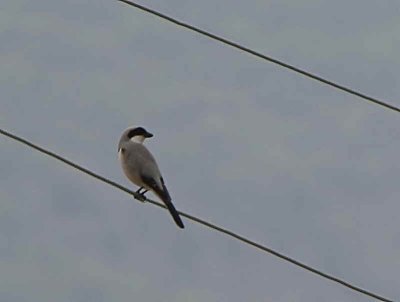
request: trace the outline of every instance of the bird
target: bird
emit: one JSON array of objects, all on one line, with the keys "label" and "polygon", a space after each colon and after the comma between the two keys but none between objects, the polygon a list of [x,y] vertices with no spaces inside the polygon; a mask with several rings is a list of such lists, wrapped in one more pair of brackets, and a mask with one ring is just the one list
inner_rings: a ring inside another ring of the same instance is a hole
[{"label": "bird", "polygon": [[154,157],[144,144],[145,139],[153,137],[153,134],[149,132],[144,128],[140,126],[138,127],[130,127],[123,132],[120,138],[118,146],[118,156],[124,173],[131,182],[140,188],[135,192],[140,195],[139,199],[143,202],[146,200],[145,193],[151,191],[162,200],[169,211],[175,222],[179,227],[183,229],[184,225],[177,211],[172,203],[171,198],[156,161]]}]

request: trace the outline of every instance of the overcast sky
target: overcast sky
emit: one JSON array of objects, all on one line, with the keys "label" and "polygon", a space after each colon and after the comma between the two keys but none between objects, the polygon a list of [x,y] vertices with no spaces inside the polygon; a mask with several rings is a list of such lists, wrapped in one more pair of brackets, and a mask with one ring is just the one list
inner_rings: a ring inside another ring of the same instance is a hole
[{"label": "overcast sky", "polygon": [[[399,163],[400,135],[398,114],[339,91],[146,14],[114,0],[11,0],[0,2],[0,51],[1,127],[24,137],[126,186],[136,188],[125,179],[117,160],[117,145],[121,132],[130,125],[142,125],[155,135],[147,144],[156,157],[177,208],[223,226],[351,283],[395,300],[400,301],[400,242]],[[373,300],[185,219],[185,230],[178,229],[167,212],[149,204],[140,204],[130,196],[5,137],[0,137],[0,301],[5,302],[208,301],[212,302],[245,301],[329,301],[352,302]],[[396,105],[400,107],[400,1],[325,1],[309,0],[237,1],[143,1],[151,7],[292,64]]]}]

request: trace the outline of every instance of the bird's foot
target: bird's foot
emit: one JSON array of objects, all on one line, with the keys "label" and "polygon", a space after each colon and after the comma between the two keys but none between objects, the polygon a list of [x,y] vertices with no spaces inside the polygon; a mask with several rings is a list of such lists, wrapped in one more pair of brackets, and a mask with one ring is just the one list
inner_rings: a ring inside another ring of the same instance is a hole
[{"label": "bird's foot", "polygon": [[136,193],[135,198],[136,199],[144,203],[145,201],[146,203],[146,199],[147,199],[145,195],[144,195],[147,191],[148,190],[144,190],[142,193],[141,190],[145,189],[142,187],[140,188],[136,191],[137,195]]},{"label": "bird's foot", "polygon": [[136,199],[144,203],[145,201],[146,203],[146,199],[147,199],[145,195],[143,194],[145,193],[139,193],[135,195],[135,199]]}]

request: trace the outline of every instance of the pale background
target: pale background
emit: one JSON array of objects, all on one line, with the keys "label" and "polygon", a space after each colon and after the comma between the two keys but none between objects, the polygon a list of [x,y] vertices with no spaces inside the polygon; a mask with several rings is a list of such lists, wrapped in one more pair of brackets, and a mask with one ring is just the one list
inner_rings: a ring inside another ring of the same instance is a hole
[{"label": "pale background", "polygon": [[[6,0],[0,2],[0,127],[29,139],[120,183],[134,189],[123,175],[117,160],[117,142],[122,131],[132,124],[144,126],[156,136],[147,143],[157,158],[177,208],[221,225],[324,271],[395,300],[400,300],[400,256],[399,185],[400,115],[296,74],[111,0]],[[340,302],[373,301],[366,297],[185,219],[186,230],[180,231],[166,212],[150,205],[139,204],[128,195],[9,139],[0,137],[0,302],[201,301],[336,301]],[[348,86],[400,106],[400,1],[296,1],[202,1],[143,1],[151,7]]]}]

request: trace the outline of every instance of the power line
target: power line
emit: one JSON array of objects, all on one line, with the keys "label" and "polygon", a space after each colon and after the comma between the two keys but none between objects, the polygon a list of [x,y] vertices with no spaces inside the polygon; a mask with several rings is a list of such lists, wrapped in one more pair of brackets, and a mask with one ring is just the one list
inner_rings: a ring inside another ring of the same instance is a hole
[{"label": "power line", "polygon": [[[255,247],[260,250],[273,255],[313,273],[327,279],[342,285],[348,288],[381,301],[388,302],[395,302],[374,293],[353,285],[343,280],[323,272],[294,259],[284,255],[274,250],[224,228],[216,225],[184,212],[178,211],[180,215],[209,228],[225,234],[251,246]],[[0,129],[0,133],[10,138],[28,146],[38,151],[56,159],[72,167],[93,177],[119,189],[129,194],[133,195],[136,199],[140,200],[142,197],[137,193],[128,189],[117,183],[95,173],[57,154],[39,146],[29,141],[2,129]],[[161,208],[166,208],[165,205],[146,198],[146,201]]]},{"label": "power line", "polygon": [[315,74],[308,72],[303,69],[294,66],[251,49],[227,39],[204,30],[166,15],[157,11],[131,1],[125,0],[116,0],[131,6],[180,26],[228,45],[245,52],[288,69],[305,76],[348,93],[359,97],[368,101],[400,113],[400,108],[396,106],[372,97],[357,91],[321,77]]}]

